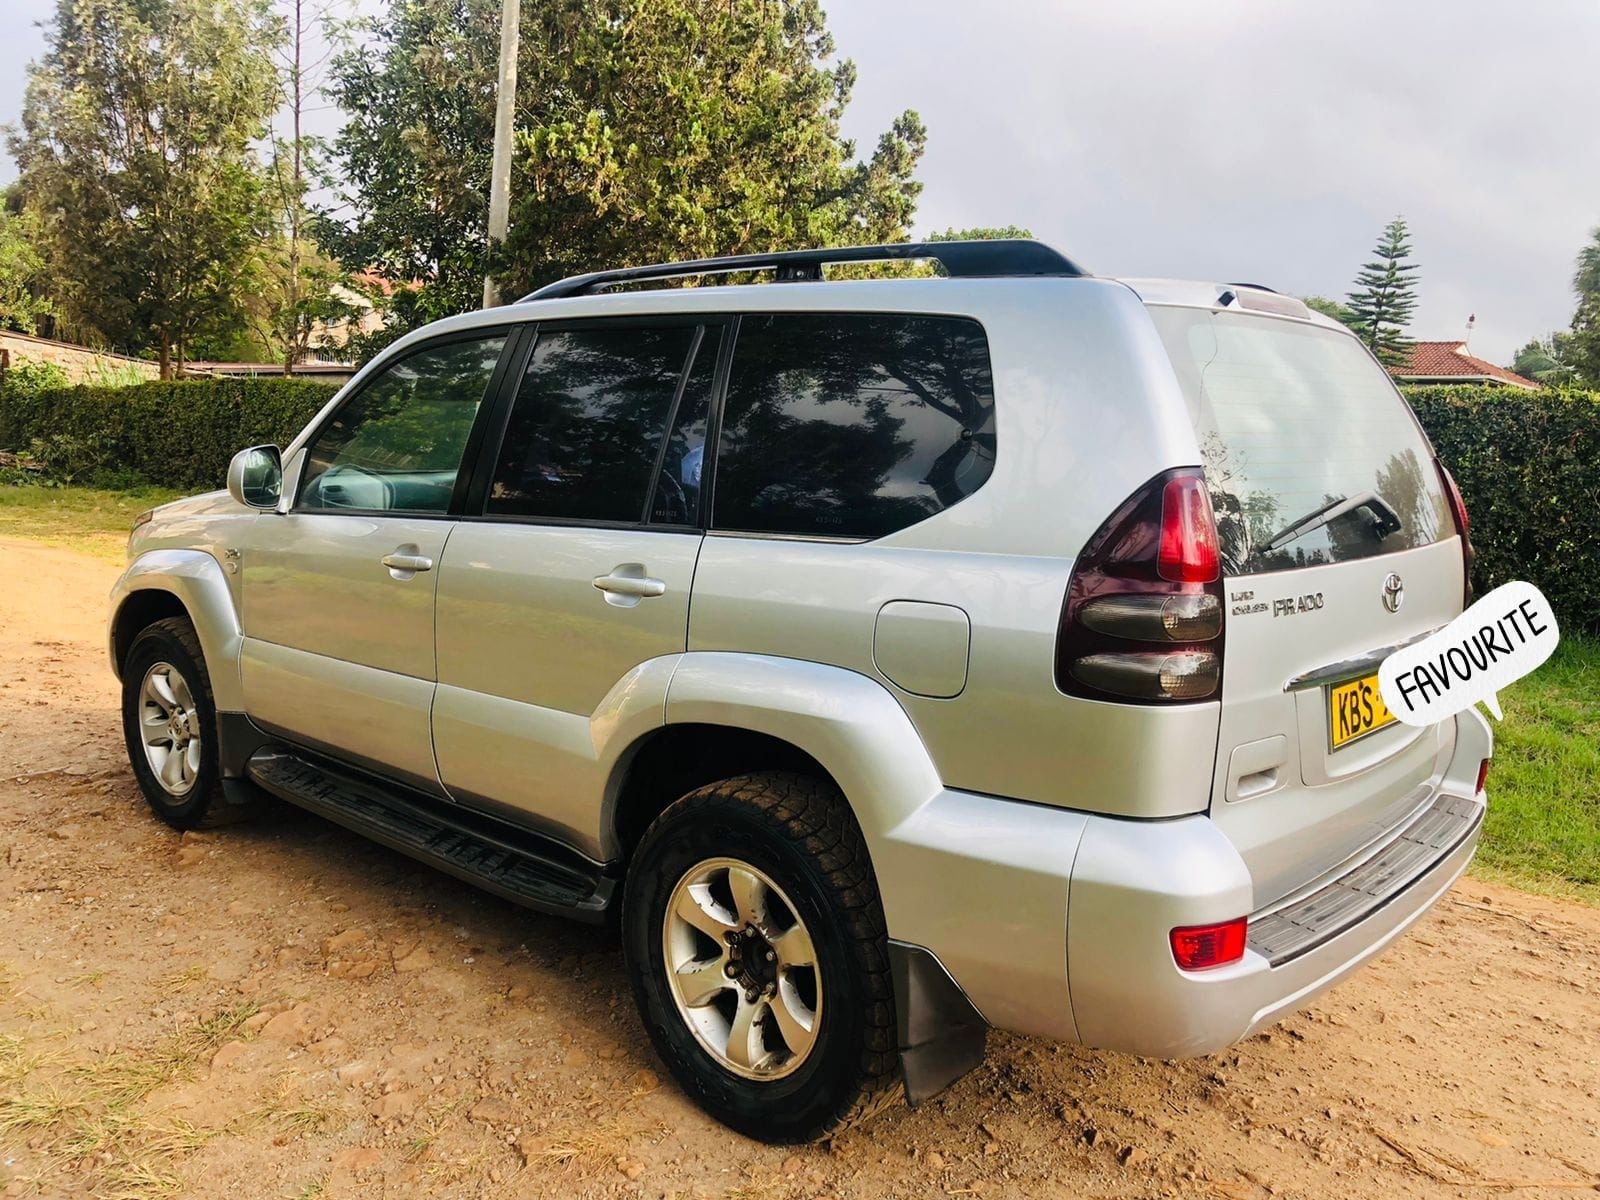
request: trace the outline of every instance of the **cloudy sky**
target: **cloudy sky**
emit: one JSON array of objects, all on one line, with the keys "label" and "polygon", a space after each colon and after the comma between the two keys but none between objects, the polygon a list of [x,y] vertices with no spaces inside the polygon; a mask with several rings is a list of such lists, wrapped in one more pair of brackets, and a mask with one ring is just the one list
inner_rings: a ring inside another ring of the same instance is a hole
[{"label": "cloudy sky", "polygon": [[[1342,296],[1386,221],[1398,212],[1409,220],[1422,283],[1413,337],[1462,337],[1468,315],[1477,314],[1472,350],[1503,362],[1529,337],[1567,324],[1572,257],[1600,218],[1600,109],[1593,86],[1600,8],[1593,0],[1405,0],[1343,0],[1337,5],[1261,0],[1053,0],[834,0],[826,5],[841,52],[857,61],[860,78],[848,124],[864,153],[897,111],[915,107],[930,128],[918,229],[981,224],[1022,224],[1098,273],[1255,281],[1295,293]],[[16,119],[27,63],[43,46],[39,30],[15,24],[44,17],[54,0],[0,0],[12,21],[0,46],[0,123]]]}]

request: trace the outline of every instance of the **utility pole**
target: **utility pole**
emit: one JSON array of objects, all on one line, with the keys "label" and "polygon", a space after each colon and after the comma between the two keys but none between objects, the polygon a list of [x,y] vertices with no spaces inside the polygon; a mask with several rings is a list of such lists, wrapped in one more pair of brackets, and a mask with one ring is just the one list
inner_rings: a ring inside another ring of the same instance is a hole
[{"label": "utility pole", "polygon": [[291,324],[284,357],[284,376],[293,375],[300,346],[301,317],[300,296],[302,261],[301,239],[305,197],[302,120],[305,103],[303,68],[304,38],[304,0],[293,0],[292,60],[289,79],[293,134],[292,149],[292,170],[288,204],[290,242],[289,247],[287,300]]},{"label": "utility pole", "polygon": [[[501,39],[488,230],[488,245],[490,254],[505,241],[508,232],[513,128],[516,92],[520,13],[520,0],[502,0]],[[483,308],[495,307],[502,302],[491,272],[485,275]]]}]

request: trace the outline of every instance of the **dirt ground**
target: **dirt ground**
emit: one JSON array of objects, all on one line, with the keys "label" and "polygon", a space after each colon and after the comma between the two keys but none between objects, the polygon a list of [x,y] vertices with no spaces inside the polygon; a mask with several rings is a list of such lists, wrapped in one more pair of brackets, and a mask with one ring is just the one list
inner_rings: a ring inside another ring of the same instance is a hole
[{"label": "dirt ground", "polygon": [[994,1034],[987,1065],[917,1112],[900,1107],[831,1145],[790,1151],[751,1144],[707,1121],[665,1080],[636,1019],[617,947],[589,929],[520,911],[306,815],[284,810],[252,825],[181,839],[149,816],[126,769],[102,634],[113,565],[66,551],[11,541],[0,552],[0,1196],[424,1197],[429,1196],[828,1197],[1260,1197],[1565,1196],[1600,1188],[1600,911],[1469,881],[1385,957],[1309,1009],[1223,1056],[1174,1065]]}]

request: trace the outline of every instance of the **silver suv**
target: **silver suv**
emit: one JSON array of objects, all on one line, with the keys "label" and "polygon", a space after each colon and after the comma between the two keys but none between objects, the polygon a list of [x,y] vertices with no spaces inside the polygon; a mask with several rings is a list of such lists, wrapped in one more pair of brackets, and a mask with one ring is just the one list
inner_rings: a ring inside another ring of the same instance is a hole
[{"label": "silver suv", "polygon": [[[371,363],[286,447],[243,450],[227,488],[142,515],[113,601],[109,637],[133,768],[156,814],[179,829],[234,819],[266,794],[292,802],[534,910],[618,925],[644,1025],[679,1084],[727,1125],[771,1142],[818,1138],[875,1109],[900,1081],[915,1104],[980,1062],[989,1026],[1154,1057],[1207,1055],[1279,1019],[1380,951],[1440,898],[1474,853],[1492,737],[1475,712],[1423,729],[1393,721],[1375,687],[1383,656],[1454,618],[1466,596],[1467,518],[1451,480],[1382,369],[1347,330],[1257,285],[1095,279],[1043,244],[1014,240],[795,252],[597,273],[414,332]],[[935,259],[944,276],[824,281],[826,263]],[[651,280],[740,272],[776,274],[766,286],[638,288]]]}]

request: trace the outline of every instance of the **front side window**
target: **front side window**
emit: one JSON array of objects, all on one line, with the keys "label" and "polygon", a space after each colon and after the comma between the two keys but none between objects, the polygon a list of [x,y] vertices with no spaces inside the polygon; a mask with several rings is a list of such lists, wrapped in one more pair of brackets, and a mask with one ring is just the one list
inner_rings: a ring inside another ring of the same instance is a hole
[{"label": "front side window", "polygon": [[424,348],[407,355],[380,373],[331,417],[310,443],[298,506],[299,510],[320,511],[352,510],[442,514],[448,511],[467,441],[506,340],[504,334]]},{"label": "front side window", "polygon": [[734,351],[718,456],[713,523],[718,529],[827,537],[874,538],[908,527],[966,498],[989,478],[995,457],[994,398],[988,347],[982,327],[972,319],[891,314],[845,313],[744,316]]},{"label": "front side window", "polygon": [[693,324],[656,327],[616,324],[541,331],[510,416],[487,503],[487,514],[549,519],[637,523],[645,518],[645,505],[663,438],[698,329]]}]

